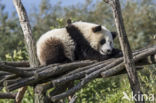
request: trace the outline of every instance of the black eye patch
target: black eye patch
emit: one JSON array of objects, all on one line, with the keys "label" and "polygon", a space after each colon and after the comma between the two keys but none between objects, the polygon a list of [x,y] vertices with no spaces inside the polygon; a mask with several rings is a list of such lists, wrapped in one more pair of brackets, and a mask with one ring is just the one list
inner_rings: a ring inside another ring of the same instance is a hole
[{"label": "black eye patch", "polygon": [[107,41],[104,39],[102,39],[100,42],[101,46],[102,45]]}]

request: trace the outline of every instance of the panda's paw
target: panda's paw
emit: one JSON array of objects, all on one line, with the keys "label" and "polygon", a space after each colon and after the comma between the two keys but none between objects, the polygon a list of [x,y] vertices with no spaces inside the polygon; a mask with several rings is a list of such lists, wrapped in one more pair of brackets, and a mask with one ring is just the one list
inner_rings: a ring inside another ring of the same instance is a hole
[{"label": "panda's paw", "polygon": [[117,58],[123,56],[123,54],[121,50],[119,49],[114,48],[111,54],[109,55],[113,58]]}]

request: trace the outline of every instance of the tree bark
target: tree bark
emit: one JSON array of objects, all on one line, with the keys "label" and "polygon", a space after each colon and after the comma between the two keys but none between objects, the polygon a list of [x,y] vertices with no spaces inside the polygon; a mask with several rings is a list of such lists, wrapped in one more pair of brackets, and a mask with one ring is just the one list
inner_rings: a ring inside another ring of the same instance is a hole
[{"label": "tree bark", "polygon": [[130,84],[132,90],[134,95],[136,98],[135,103],[144,103],[144,101],[139,101],[138,95],[139,96],[142,91],[141,91],[139,82],[137,74],[135,67],[135,65],[133,59],[131,50],[127,36],[124,25],[122,16],[120,4],[119,0],[104,0],[112,6],[113,10],[114,18],[115,18],[115,22],[117,30],[120,43],[122,51],[123,51],[123,54],[125,66],[127,71]]},{"label": "tree bark", "polygon": [[19,67],[29,67],[30,66],[28,61],[15,61],[17,62],[12,61],[6,62],[7,61],[3,62],[0,62],[0,63],[5,64],[10,66]]},{"label": "tree bark", "polygon": [[[117,59],[112,62],[108,63],[108,65],[98,69],[98,70],[95,71],[91,73],[86,75],[82,80],[82,81],[72,88],[67,91],[55,96],[53,96],[52,95],[51,100],[54,101],[61,99],[70,95],[78,91],[79,90],[85,85],[92,80],[100,76],[101,72],[107,71],[112,72],[108,70],[111,70],[109,69],[115,67],[123,63],[124,66],[123,59],[124,58],[119,58]],[[136,56],[134,60],[137,61],[152,54],[155,54],[156,52],[156,47],[146,52],[144,52]],[[110,73],[106,75],[108,76],[106,77],[112,76],[112,74]],[[120,72],[120,68],[118,72],[116,72],[116,73]],[[65,77],[64,81],[65,79],[67,80],[65,76],[64,79]],[[76,76],[78,76],[77,74]]]},{"label": "tree bark", "polygon": [[16,95],[15,93],[0,93],[0,99],[15,99]]},{"label": "tree bark", "polygon": [[29,57],[29,62],[31,67],[35,67],[39,66],[39,62],[37,58],[36,51],[33,38],[32,36],[32,32],[28,17],[24,7],[21,1],[22,0],[13,0],[14,5],[18,14],[19,19],[21,26],[21,27],[23,31],[26,45]]},{"label": "tree bark", "polygon": [[[20,74],[19,72],[15,73],[14,71],[18,70],[17,69],[17,68],[11,66],[10,65],[8,69],[6,64],[5,66],[4,65],[5,69],[1,69],[1,67],[0,66],[0,70],[11,72],[9,74],[4,72],[0,73],[0,76],[2,73],[0,84],[0,86],[3,86],[4,82],[7,84],[7,89],[11,91],[12,90],[17,89],[23,86],[32,85],[30,86],[37,84],[44,83],[52,80],[53,85],[57,87],[58,86],[64,84],[65,82],[69,82],[74,80],[83,78],[87,75],[92,73],[100,69],[117,60],[122,57],[118,57],[120,58],[114,58],[104,61],[98,62],[86,60],[84,61],[80,61],[64,64],[52,64],[47,66],[43,66],[36,68],[30,68],[32,69],[30,72],[30,70],[18,68],[21,72],[22,71],[23,76],[19,75],[15,75],[16,73]],[[146,65],[153,64],[156,62],[156,58],[154,59],[155,56],[153,55],[156,55],[156,45],[155,47],[151,47],[146,49],[146,50],[134,52],[133,55],[134,55],[133,57],[137,66],[141,66]],[[118,65],[106,71],[101,71],[103,72],[107,72],[112,71],[113,75],[117,75],[113,73],[120,73],[125,67],[123,61],[122,64],[116,64]],[[34,74],[29,74],[32,73]],[[109,73],[108,74],[111,76]]]},{"label": "tree bark", "polygon": [[[13,66],[9,66],[9,75],[4,72],[0,73],[4,75],[0,77],[3,79],[0,82],[0,87],[6,87],[9,91],[20,88],[24,86],[30,85],[31,86],[37,84],[44,83],[45,85],[41,87],[39,86],[38,90],[38,94],[43,94],[45,95],[40,95],[43,101],[47,103],[50,100],[46,95],[46,91],[52,87],[57,87],[57,89],[55,88],[53,92],[52,90],[52,95],[49,96],[54,96],[50,99],[56,100],[62,99],[63,98],[69,95],[74,93],[78,90],[82,88],[85,84],[96,78],[102,77],[101,76],[101,75],[106,78],[107,77],[113,76],[121,74],[126,73],[126,72],[122,57],[117,57],[119,58],[114,58],[104,61],[99,62],[91,61],[80,61],[64,64],[54,64],[46,66],[44,66],[36,68],[37,67],[31,68],[31,73],[35,73],[32,75],[28,76],[27,73],[27,71],[29,75],[30,70],[29,70],[18,68],[19,70],[23,70],[23,72],[27,74],[26,78],[25,76],[16,75],[15,76],[14,71],[18,69],[14,67]],[[143,65],[147,65],[156,63],[156,58],[154,58],[156,54],[156,46],[152,46],[154,47],[147,48],[143,50],[134,52],[133,54],[133,58],[136,64],[137,65],[141,66]],[[61,87],[65,88],[64,84],[68,84],[71,81],[78,80],[76,79],[82,80],[79,86],[76,86],[68,91],[60,91]],[[0,66],[0,70],[6,71],[7,70],[8,72],[7,68],[3,69],[2,70]],[[122,63],[117,60],[121,60],[122,58]],[[13,69],[11,71],[10,67],[11,68]],[[48,86],[46,82],[47,82],[48,81]],[[4,67],[8,67],[7,65]],[[136,69],[140,69],[140,67],[138,68]],[[59,94],[55,94],[58,93],[59,91]],[[63,94],[61,93],[64,92]]]},{"label": "tree bark", "polygon": [[[19,19],[24,35],[26,45],[29,57],[29,63],[31,67],[37,67],[39,66],[39,62],[37,58],[36,51],[33,38],[32,35],[31,27],[29,22],[27,14],[23,5],[21,1],[22,0],[13,0],[14,5],[18,14]],[[22,89],[18,91],[22,93],[16,93],[21,95],[20,96],[18,95],[17,94],[16,100],[17,103],[20,103],[22,99],[17,99],[18,98],[23,98],[25,92],[24,92],[26,88],[27,87],[22,88],[20,88]],[[35,93],[35,97],[36,97],[39,95]],[[35,102],[38,103],[40,102]],[[37,98],[39,99],[41,98]],[[37,100],[39,101],[41,100]]]}]

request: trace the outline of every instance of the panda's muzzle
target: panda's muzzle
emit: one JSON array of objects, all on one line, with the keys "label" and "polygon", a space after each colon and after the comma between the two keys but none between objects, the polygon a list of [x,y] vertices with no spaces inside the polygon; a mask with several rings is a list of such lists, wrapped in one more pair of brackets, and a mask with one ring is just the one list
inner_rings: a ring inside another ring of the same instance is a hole
[{"label": "panda's muzzle", "polygon": [[113,52],[111,51],[113,50],[109,49],[105,51],[104,50],[100,50],[100,53],[104,55],[109,55]]},{"label": "panda's muzzle", "polygon": [[111,48],[110,50],[109,48],[107,51],[107,54],[111,54],[112,52]]}]

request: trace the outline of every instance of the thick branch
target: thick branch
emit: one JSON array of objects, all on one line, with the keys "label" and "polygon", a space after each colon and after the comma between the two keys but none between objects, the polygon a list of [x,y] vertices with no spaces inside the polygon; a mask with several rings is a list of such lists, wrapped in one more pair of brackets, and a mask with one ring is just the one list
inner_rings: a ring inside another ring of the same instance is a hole
[{"label": "thick branch", "polygon": [[[24,85],[29,85],[27,84],[31,85],[35,83],[41,83],[52,80],[50,78],[52,75],[54,78],[54,74],[56,75],[60,74],[63,76],[53,81],[54,85],[57,85],[64,84],[64,82],[73,80],[82,78],[87,74],[91,74],[89,73],[96,71],[100,66],[100,68],[112,62],[117,59],[113,58],[115,59],[105,60],[107,61],[98,62],[94,64],[91,63],[95,63],[93,62],[95,61],[91,62],[93,61],[84,61],[76,62],[65,64],[54,64],[42,67],[37,68],[39,69],[33,68],[31,69],[34,70],[30,72],[35,73],[35,74],[30,76],[27,78],[22,79],[17,81],[17,82],[13,80],[13,82],[8,84],[9,86],[9,87],[14,84],[15,87],[15,84],[19,86],[20,86],[21,82],[23,86]],[[147,53],[147,51],[151,51],[154,47],[150,47],[152,48],[147,48],[147,50],[143,50],[142,52],[136,52],[134,53],[135,55],[144,52],[142,53]],[[30,78],[32,77],[35,79],[30,83],[27,82],[31,80]],[[66,74],[64,74],[70,70],[72,70],[72,71]],[[39,76],[41,75],[43,75],[43,76],[44,77],[42,78],[41,79],[42,76]],[[145,61],[147,60],[145,59],[141,59]],[[147,62],[146,64],[142,64],[144,65],[148,64]],[[7,80],[7,78],[5,77],[6,79],[4,80]],[[48,79],[43,79],[44,78],[46,78]],[[91,65],[89,64],[93,64]],[[58,69],[59,69],[58,71],[57,69]],[[56,73],[56,69],[57,71]],[[26,70],[25,72],[27,72]],[[38,77],[40,77],[39,79]],[[86,67],[83,67],[84,66]],[[80,68],[81,67],[83,68]],[[52,72],[49,72],[50,71]]]},{"label": "thick branch", "polygon": [[14,61],[8,62],[4,61],[6,62],[0,62],[0,63],[4,63],[3,64],[15,67],[29,67],[30,66],[28,61],[20,61],[12,62]]},{"label": "thick branch", "polygon": [[91,62],[87,61],[86,62],[84,61],[79,61],[81,62],[77,62],[65,64],[54,66],[53,68],[49,68],[48,70],[48,68],[41,72],[37,73],[33,76],[28,78],[23,79],[22,78],[20,82],[15,83],[12,85],[8,86],[8,90],[13,90],[19,88],[19,87],[28,85],[33,84],[40,81],[41,80],[43,80],[49,77],[59,75],[66,72],[74,69],[75,68],[81,67],[94,63],[93,61],[89,61]]},{"label": "thick branch", "polygon": [[21,69],[20,69],[16,67],[8,66],[2,63],[0,63],[0,70],[8,72],[13,73],[22,77],[24,76],[26,76],[24,77],[29,76],[33,74],[30,72],[26,72]]},{"label": "thick branch", "polygon": [[77,80],[75,79],[80,79],[93,72],[107,65],[107,61],[106,64],[103,60],[102,62],[94,63],[96,64],[91,65],[78,69],[75,70],[68,73],[69,74],[64,75],[61,77],[52,81],[53,85],[56,86],[62,85],[70,81]]},{"label": "thick branch", "polygon": [[[21,1],[22,0],[13,0],[14,5],[18,14],[19,19],[24,35],[26,45],[29,57],[29,62],[31,67],[38,67],[39,65],[39,61],[38,61],[35,47],[34,42],[32,35],[31,27],[29,22],[27,14],[23,5]],[[16,99],[17,102],[17,99],[19,100],[23,100],[20,98],[23,98],[24,94],[25,90],[26,91],[24,87],[23,90],[18,91],[22,93],[17,93],[22,95],[18,96],[20,95],[17,95]],[[18,101],[17,103],[19,103],[22,101]]]},{"label": "thick branch", "polygon": [[75,103],[77,98],[78,97],[74,95],[70,101],[69,103]]},{"label": "thick branch", "polygon": [[[138,62],[138,65],[141,65],[140,61],[141,62],[143,61],[141,60],[150,61],[146,63],[148,64],[151,64],[156,63],[156,58],[154,59],[150,59],[148,58],[152,56],[149,55],[154,54],[155,54],[156,57],[156,48],[153,48],[152,50],[145,52],[134,57],[134,61],[135,61],[137,65]],[[122,63],[117,66],[108,70],[109,71],[105,71],[101,73],[102,77],[107,77],[115,75],[119,73],[120,75],[120,72],[124,70],[125,71],[124,69],[125,67],[124,63]],[[143,58],[145,59],[140,59]],[[153,55],[152,57],[154,57]]]},{"label": "thick branch", "polygon": [[0,99],[15,99],[16,94],[14,93],[0,93]]},{"label": "thick branch", "polygon": [[55,101],[68,96],[75,93],[75,92],[79,90],[86,84],[90,81],[99,76],[102,71],[107,70],[110,68],[113,68],[111,67],[115,66],[123,61],[123,60],[124,59],[120,58],[118,59],[104,67],[99,69],[96,71],[95,71],[92,73],[88,75],[86,75],[86,77],[77,85],[71,89],[66,92],[60,94],[55,96],[51,97],[52,101]]},{"label": "thick branch", "polygon": [[[76,79],[80,79],[84,77],[86,75],[91,73],[92,72],[96,71],[101,64],[102,64],[103,67],[114,61],[116,58],[112,58],[114,59],[111,59],[101,62],[96,63],[92,65],[87,66],[82,68],[79,68],[64,75],[63,76],[52,81],[54,86],[61,85],[65,83]],[[146,60],[149,58],[143,58],[145,59],[140,59],[142,60],[136,63],[138,65],[143,65],[152,64]],[[152,48],[149,48],[146,50],[137,51],[133,53],[134,56],[140,53],[144,52],[144,56],[146,56],[147,51],[153,50],[151,49],[155,47],[150,47]],[[152,63],[154,63],[153,61]],[[99,66],[97,66],[98,64]],[[141,62],[143,63],[140,63]]]},{"label": "thick branch", "polygon": [[27,89],[27,87],[23,87],[19,89],[16,95],[15,101],[16,103],[20,103],[22,100],[24,96],[25,92]]},{"label": "thick branch", "polygon": [[29,62],[31,67],[35,67],[39,66],[39,62],[37,58],[36,51],[33,38],[32,35],[31,27],[29,21],[27,14],[23,5],[21,1],[22,0],[13,0],[14,5],[18,14],[19,20],[23,31],[26,44],[27,49],[29,56]]},{"label": "thick branch", "polygon": [[[120,4],[119,0],[106,0],[107,3],[108,1],[111,5],[113,9],[114,19],[115,17],[115,22],[117,30],[120,43],[122,51],[123,51],[123,54],[125,66],[127,71],[129,80],[131,86],[132,92],[133,90],[134,95],[137,95],[136,97],[138,97],[138,94],[138,93],[142,93],[141,91],[139,82],[137,74],[135,69],[135,65],[133,59],[131,50],[127,36],[124,25],[122,16]],[[144,101],[139,102],[137,101],[139,101],[138,98],[136,98],[138,99],[134,102],[137,103],[144,103]]]},{"label": "thick branch", "polygon": [[[86,76],[80,83],[71,89],[66,92],[60,94],[52,97],[50,98],[54,101],[61,99],[70,95],[74,93],[80,89],[86,84],[90,81],[97,77],[99,77],[102,71],[106,71],[109,70],[109,69],[114,67],[117,66],[117,65],[122,63],[123,59],[124,58],[120,58],[118,59],[113,62],[112,62],[106,66],[97,70],[97,71],[92,72],[91,74],[87,75]],[[156,54],[156,48],[151,49],[153,50],[147,51],[145,54],[145,52],[141,54],[140,54],[137,56],[136,56],[134,60],[137,61],[143,58],[152,54]],[[108,74],[107,76],[109,76]]]},{"label": "thick branch", "polygon": [[[107,69],[102,70],[102,68],[115,61],[119,60],[119,58],[113,58],[108,60],[95,63],[97,62],[93,61],[80,61],[71,63],[63,64],[54,64],[42,67],[36,68],[32,68],[32,72],[36,72],[36,74],[28,77],[26,78],[19,78],[18,80],[14,80],[18,77],[12,80],[7,80],[7,78],[5,79],[7,83],[3,83],[6,84],[7,84],[10,90],[11,90],[22,87],[23,86],[32,85],[35,83],[37,84],[43,82],[49,81],[53,79],[55,78],[55,80],[51,81],[49,85],[53,86],[53,84],[58,87],[59,85],[59,87],[66,83],[77,79],[81,79],[85,77],[86,76],[88,76],[93,73],[97,73],[99,75],[95,76],[95,75],[92,76],[99,77],[100,77],[101,72],[106,72],[108,73],[104,77],[114,76],[112,75],[117,75],[121,74],[124,67],[124,64],[120,62],[115,65],[117,66],[113,66]],[[140,51],[138,51],[133,54],[137,56],[133,59],[141,61],[144,64],[140,64],[140,61],[139,63],[139,65],[144,65],[154,63],[156,62],[150,62],[154,59],[148,59],[148,56],[151,55],[150,58],[151,57],[156,57],[152,55],[156,54],[156,46],[154,46]],[[120,64],[122,64],[122,70],[118,69]],[[56,79],[56,77],[56,76],[53,75],[57,75],[61,75],[61,77]],[[31,82],[31,78],[33,77],[34,78],[33,82]],[[102,71],[98,73],[96,71],[101,70]],[[112,70],[117,70],[114,72],[110,70]],[[48,89],[41,89],[45,91]],[[61,97],[63,96],[59,97],[59,98],[63,98],[65,96]],[[53,76],[53,78],[51,78],[52,74]],[[117,69],[113,69],[117,67]],[[26,72],[29,72],[27,71],[23,70]],[[4,75],[5,77],[5,73],[3,73]],[[89,79],[88,83],[90,81]],[[138,65],[138,62],[136,62],[137,63]],[[115,74],[110,74],[113,73]],[[84,86],[80,87],[81,88]],[[43,75],[43,79],[42,77]],[[70,71],[71,70],[73,71]],[[52,72],[49,72],[50,71]],[[71,72],[68,72],[69,71]],[[10,75],[11,77],[11,74]],[[94,80],[94,77],[93,78]],[[45,79],[46,78],[48,79]]]}]

